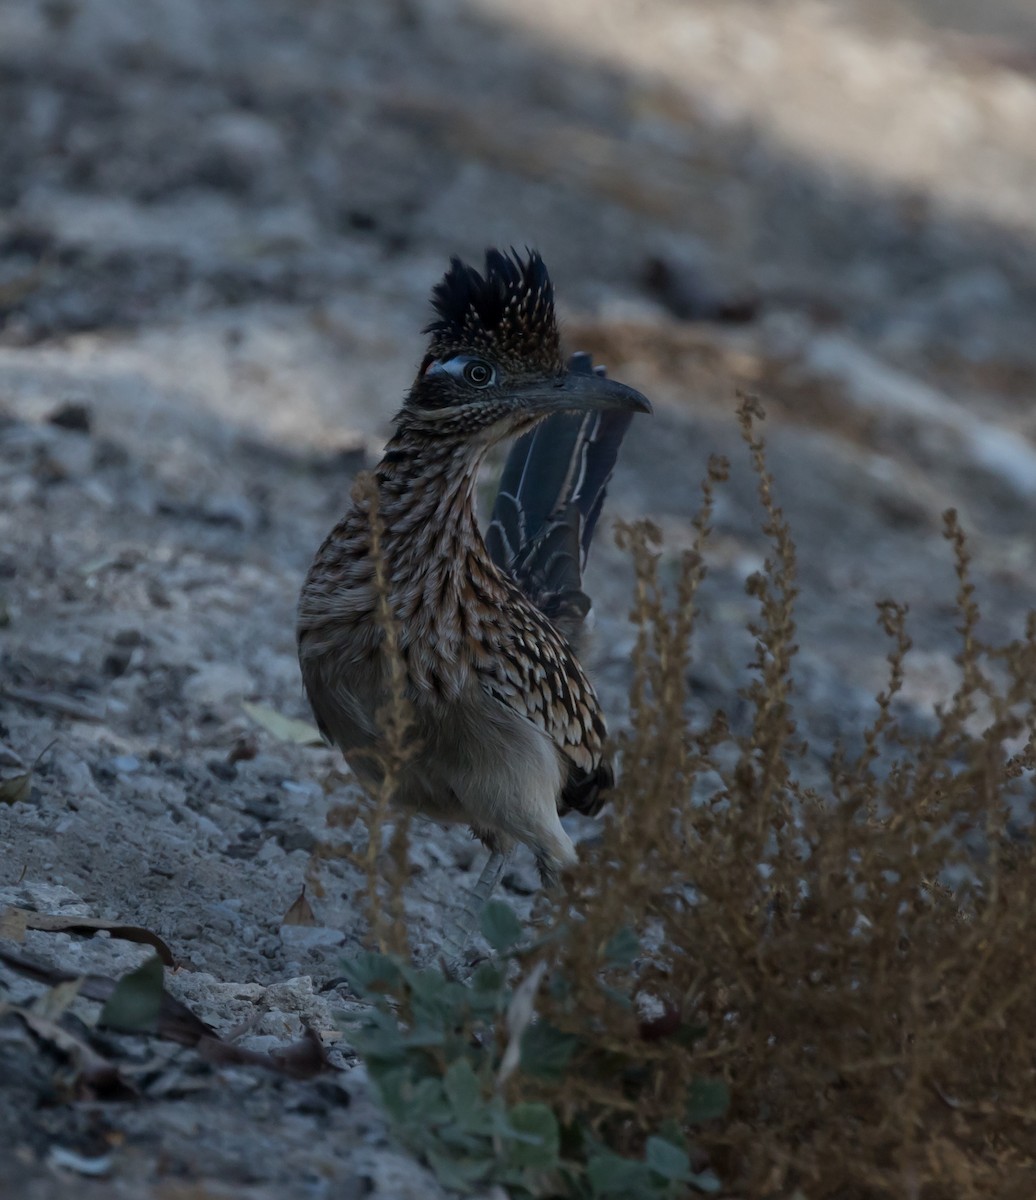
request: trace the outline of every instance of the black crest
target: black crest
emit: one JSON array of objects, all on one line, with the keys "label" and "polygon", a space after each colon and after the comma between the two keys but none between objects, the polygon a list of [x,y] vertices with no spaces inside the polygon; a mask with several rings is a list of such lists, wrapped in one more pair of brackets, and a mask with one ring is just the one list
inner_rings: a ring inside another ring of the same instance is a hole
[{"label": "black crest", "polygon": [[527,251],[525,258],[512,249],[508,255],[491,248],[486,252],[484,274],[454,257],[443,280],[433,289],[432,302],[437,318],[424,330],[431,335],[431,353],[436,357],[466,352],[483,355],[513,368],[560,370],[561,364],[552,284],[542,258],[534,251]]}]

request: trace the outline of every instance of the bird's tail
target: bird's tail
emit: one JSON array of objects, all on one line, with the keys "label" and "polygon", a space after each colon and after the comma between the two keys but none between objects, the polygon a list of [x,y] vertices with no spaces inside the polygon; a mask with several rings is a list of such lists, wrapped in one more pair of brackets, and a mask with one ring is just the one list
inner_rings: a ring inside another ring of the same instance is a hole
[{"label": "bird's tail", "polygon": [[[633,416],[630,411],[610,410],[551,416],[515,443],[506,460],[486,537],[487,546],[494,561],[511,575],[528,596],[572,642],[579,642],[592,604],[582,588],[583,570],[621,443]],[[605,368],[593,366],[590,354],[574,354],[568,363],[570,372],[603,375]]]}]

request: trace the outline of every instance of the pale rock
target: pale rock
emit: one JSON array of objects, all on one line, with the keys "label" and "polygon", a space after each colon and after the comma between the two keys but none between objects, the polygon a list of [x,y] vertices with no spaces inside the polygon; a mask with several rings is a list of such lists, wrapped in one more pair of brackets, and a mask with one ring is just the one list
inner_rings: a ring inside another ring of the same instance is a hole
[{"label": "pale rock", "polygon": [[249,672],[239,665],[231,663],[211,663],[203,665],[184,685],[183,694],[188,702],[211,708],[226,708],[238,703],[255,691],[255,681]]}]

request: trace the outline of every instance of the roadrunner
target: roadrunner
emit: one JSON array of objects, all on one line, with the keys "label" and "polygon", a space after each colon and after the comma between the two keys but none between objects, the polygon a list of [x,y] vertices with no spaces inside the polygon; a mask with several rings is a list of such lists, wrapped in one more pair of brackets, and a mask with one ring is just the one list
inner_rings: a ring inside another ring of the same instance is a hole
[{"label": "roadrunner", "polygon": [[[375,788],[380,780],[378,714],[392,697],[372,556],[372,498],[380,534],[380,557],[414,719],[415,752],[400,768],[395,799],[434,820],[466,823],[492,852],[461,933],[468,933],[517,842],[531,847],[546,886],[577,856],[559,817],[570,809],[594,815],[613,779],[599,702],[574,652],[591,605],[581,586],[583,567],[619,446],[634,412],[652,411],[641,393],[604,377],[583,354],[562,363],[551,281],[539,255],[487,251],[483,274],[455,259],[433,293],[429,345],[368,492],[356,491],[352,509],[322,543],[299,597],[297,635],[304,684],[320,729],[342,751],[364,787]],[[490,446],[515,435],[485,540],[476,522],[474,495],[479,467]]]}]

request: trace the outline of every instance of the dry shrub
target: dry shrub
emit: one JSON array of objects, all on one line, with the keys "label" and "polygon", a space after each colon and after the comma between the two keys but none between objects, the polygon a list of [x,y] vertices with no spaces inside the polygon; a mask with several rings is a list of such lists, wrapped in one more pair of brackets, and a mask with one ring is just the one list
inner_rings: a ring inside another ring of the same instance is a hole
[{"label": "dry shrub", "polygon": [[[946,536],[957,566],[961,681],[927,733],[910,733],[898,722],[894,704],[909,647],[906,610],[891,601],[878,606],[889,640],[888,681],[858,756],[836,755],[823,792],[798,781],[794,762],[803,750],[790,711],[794,654],[795,549],[767,472],[755,401],[745,400],[739,414],[759,486],[771,557],[747,587],[759,602],[753,681],[743,694],[751,713],[750,729],[732,734],[720,713],[703,729],[688,724],[687,681],[695,597],[704,572],[714,491],[725,478],[725,463],[713,462],[704,489],[695,549],[683,556],[674,581],[662,578],[657,531],[645,522],[620,530],[637,574],[633,617],[637,630],[629,728],[620,738],[622,777],[600,847],[574,871],[558,928],[577,932],[554,943],[552,970],[567,986],[544,992],[540,1011],[555,1027],[595,1041],[599,1054],[576,1057],[549,1097],[561,1114],[579,1114],[607,1144],[629,1154],[666,1121],[684,1123],[687,1089],[697,1077],[722,1075],[733,1099],[727,1117],[693,1133],[733,1195],[757,1197],[1030,1197],[1036,1193],[1036,977],[1031,968],[1028,928],[1036,899],[1030,829],[1018,825],[1019,799],[1031,803],[1036,762],[1036,615],[1030,615],[1024,638],[1000,647],[982,642],[965,538],[953,513],[946,513]],[[619,930],[636,934],[641,950],[627,967],[604,967]]]},{"label": "dry shrub", "polygon": [[[759,603],[752,681],[742,693],[751,720],[733,732],[720,712],[702,729],[688,721],[688,679],[696,598],[705,570],[715,492],[726,480],[726,463],[710,464],[693,545],[670,578],[649,522],[619,529],[634,566],[636,645],[628,727],[619,740],[621,779],[599,843],[571,874],[547,935],[523,950],[514,916],[494,906],[484,927],[498,950],[522,963],[527,983],[512,993],[503,970],[486,963],[467,988],[406,965],[402,901],[408,823],[389,809],[394,769],[410,751],[402,674],[397,662],[385,783],[368,815],[368,849],[360,854],[376,944],[393,954],[362,957],[349,968],[355,989],[377,1005],[356,1038],[400,1135],[455,1187],[498,1180],[528,1196],[679,1195],[687,1182],[715,1191],[714,1168],[728,1196],[945,1200],[1036,1195],[1036,977],[1030,969],[1027,929],[1035,898],[1030,811],[1036,762],[1036,614],[1020,640],[1001,647],[982,642],[965,538],[952,511],[944,529],[959,579],[960,682],[924,734],[903,727],[895,706],[910,645],[906,609],[889,600],[877,606],[889,640],[888,681],[858,755],[835,754],[823,789],[806,787],[795,775],[805,745],[793,722],[795,548],[767,472],[757,402],[745,399],[739,414],[757,482],[771,557],[747,586]],[[536,1023],[514,1032],[516,1004],[526,1012],[540,976]],[[392,623],[382,579],[383,621],[392,648]]]}]

